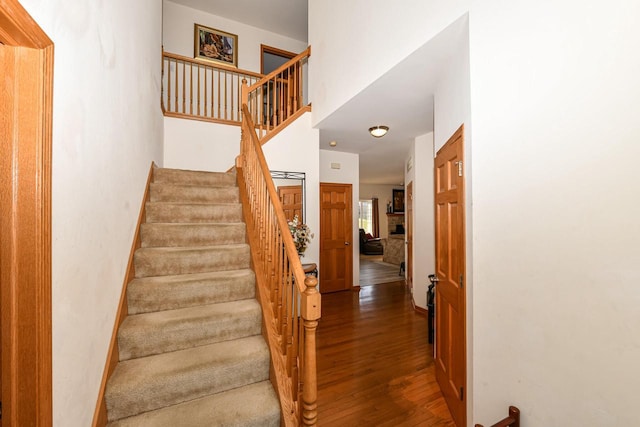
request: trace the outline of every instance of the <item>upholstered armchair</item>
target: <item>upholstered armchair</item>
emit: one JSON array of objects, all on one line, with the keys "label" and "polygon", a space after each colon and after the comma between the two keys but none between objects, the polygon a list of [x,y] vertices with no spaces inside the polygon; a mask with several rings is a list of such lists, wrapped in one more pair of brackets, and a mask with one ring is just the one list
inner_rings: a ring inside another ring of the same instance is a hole
[{"label": "upholstered armchair", "polygon": [[359,229],[360,243],[360,253],[367,255],[383,255],[383,247],[380,238],[368,238],[366,233],[365,233],[364,229]]}]

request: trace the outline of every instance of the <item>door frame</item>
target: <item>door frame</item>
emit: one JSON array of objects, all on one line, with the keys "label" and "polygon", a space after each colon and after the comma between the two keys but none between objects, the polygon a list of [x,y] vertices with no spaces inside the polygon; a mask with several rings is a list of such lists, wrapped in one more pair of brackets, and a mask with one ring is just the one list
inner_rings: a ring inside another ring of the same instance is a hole
[{"label": "door frame", "polygon": [[51,234],[51,172],[52,138],[53,43],[17,0],[2,0],[0,5],[0,72],[5,77],[0,84],[0,159],[0,230],[2,237],[0,245],[0,338],[2,342],[0,358],[2,413],[5,426],[23,425],[52,426]]},{"label": "door frame", "polygon": [[405,233],[407,251],[405,268],[406,280],[406,284],[413,294],[413,208],[413,180],[407,184],[406,188],[405,217],[406,228]]},{"label": "door frame", "polygon": [[294,58],[297,54],[292,52],[266,45],[261,44],[260,57],[260,74],[266,74],[264,71],[264,54],[266,53],[290,59]]},{"label": "door frame", "polygon": [[[463,370],[460,381],[459,399],[454,400],[459,403],[459,419],[454,421],[459,421],[462,426],[466,425],[468,417],[469,388],[468,384],[467,323],[467,290],[469,282],[467,275],[466,230],[466,197],[465,152],[464,125],[461,125],[438,151],[434,160],[434,224],[436,251],[436,273],[438,273],[438,226],[437,219],[438,199],[437,158],[459,140],[460,146],[460,152],[454,165],[457,169],[457,175],[460,179],[458,183],[458,199],[460,203],[458,210],[460,217],[456,236],[459,240],[458,252],[459,256],[458,266],[460,277],[454,279],[459,285],[459,291],[462,295],[458,299],[459,308],[458,312],[461,323],[461,336],[459,342],[462,348],[460,352],[462,360],[459,367]],[[435,363],[439,363],[437,354],[438,336],[442,336],[442,332],[439,328],[438,319],[442,312],[442,307],[438,308],[438,290],[443,278],[439,277],[439,282],[436,286],[435,325],[434,355]],[[440,387],[453,417],[454,413],[450,405],[450,400],[454,397]],[[440,376],[442,371],[436,366],[436,377],[440,386]],[[455,169],[452,167],[448,173],[454,173]]]},{"label": "door frame", "polygon": [[347,283],[349,286],[339,290],[328,292],[353,291],[360,291],[360,286],[354,284],[354,251],[355,249],[353,231],[353,184],[348,183],[319,182],[319,189],[320,226],[319,235],[320,242],[319,249],[319,259],[321,260],[319,268],[319,287],[321,294],[323,291],[322,287],[323,279],[323,272],[326,268],[322,261],[323,257],[322,253],[323,249],[323,236],[322,219],[323,215],[322,204],[322,190],[324,186],[342,187],[347,188],[349,192],[349,196],[346,202],[346,208],[349,214],[347,223],[348,225],[348,230],[345,242],[345,245],[350,247],[350,262],[345,263]]}]

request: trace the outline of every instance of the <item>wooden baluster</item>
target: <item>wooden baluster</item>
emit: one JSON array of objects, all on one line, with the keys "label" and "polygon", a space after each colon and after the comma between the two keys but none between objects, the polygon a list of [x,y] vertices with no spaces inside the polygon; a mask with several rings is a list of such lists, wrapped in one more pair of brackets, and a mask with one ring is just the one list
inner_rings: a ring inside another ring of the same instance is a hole
[{"label": "wooden baluster", "polygon": [[214,115],[215,95],[215,88],[214,90],[215,85],[214,80],[215,80],[214,75],[215,77],[215,69],[211,68],[211,100],[210,111],[210,115],[213,119]]},{"label": "wooden baluster", "polygon": [[217,70],[217,82],[218,80],[217,89],[217,119],[221,118],[221,74],[220,70]]},{"label": "wooden baluster", "polygon": [[293,113],[293,106],[292,97],[294,86],[293,87],[294,81],[294,72],[295,66],[288,68],[288,79],[286,99],[287,105],[287,118]]},{"label": "wooden baluster", "polygon": [[278,85],[278,125],[280,125],[283,121],[286,116],[285,105],[284,101],[285,91],[286,90],[285,85],[285,79],[286,71],[284,71],[279,74]]},{"label": "wooden baluster", "polygon": [[232,74],[231,79],[231,91],[230,89],[231,94],[230,98],[231,100],[230,117],[231,115],[230,119],[233,120],[235,119],[234,100],[234,86],[235,82],[240,78],[237,74]]},{"label": "wooden baluster", "polygon": [[207,80],[208,82],[207,76],[208,68],[204,68],[204,75],[203,79],[204,85],[204,114],[203,114],[205,117],[208,116],[208,93]]},{"label": "wooden baluster", "polygon": [[167,111],[171,112],[171,84],[172,86],[171,77],[171,60],[167,58],[167,66],[168,64],[167,71],[167,92],[168,90],[167,97],[167,101],[168,109]]},{"label": "wooden baluster", "polygon": [[320,295],[316,289],[317,283],[317,279],[313,277],[306,277],[305,282],[306,289],[302,297],[302,316],[305,330],[304,335],[304,341],[303,382],[302,399],[303,403],[302,418],[302,422],[304,426],[315,426],[317,423],[317,379],[316,356],[316,332],[320,315]]},{"label": "wooden baluster", "polygon": [[179,93],[179,77],[178,79],[179,71],[179,66],[177,61],[176,60],[175,67],[176,65],[175,74],[175,106],[174,111],[177,112],[179,111],[178,103]]},{"label": "wooden baluster", "polygon": [[198,65],[197,68],[197,80],[198,78],[197,85],[197,115],[200,116],[200,107],[201,109],[200,102],[200,65]]},{"label": "wooden baluster", "polygon": [[228,116],[227,97],[227,90],[228,76],[226,70],[224,73],[224,119],[226,120]]},{"label": "wooden baluster", "polygon": [[181,112],[186,114],[186,63],[183,62],[182,77],[182,108]]},{"label": "wooden baluster", "polygon": [[189,101],[190,109],[190,114],[193,115],[193,98],[194,100],[193,93],[193,63],[190,63],[190,73],[189,77],[190,87],[190,94]]}]

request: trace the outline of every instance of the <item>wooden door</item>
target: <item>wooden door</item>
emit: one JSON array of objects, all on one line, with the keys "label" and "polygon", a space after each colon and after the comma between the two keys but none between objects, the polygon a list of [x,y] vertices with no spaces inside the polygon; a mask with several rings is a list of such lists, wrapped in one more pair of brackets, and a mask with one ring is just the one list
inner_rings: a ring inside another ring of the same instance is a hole
[{"label": "wooden door", "polygon": [[353,281],[353,265],[352,188],[351,184],[336,184],[320,183],[320,192],[320,292],[325,293],[352,289]]},{"label": "wooden door", "polygon": [[412,290],[413,284],[413,271],[412,267],[413,261],[413,217],[412,182],[407,184],[406,195],[406,206],[405,210],[406,234],[407,249],[406,274],[407,286]]},{"label": "wooden door", "polygon": [[301,222],[303,222],[302,209],[303,211],[303,204],[302,185],[296,186],[278,186],[278,195],[282,205],[285,215],[285,217],[288,221],[293,219],[296,214]]},{"label": "wooden door", "polygon": [[436,272],[438,280],[435,296],[436,346],[435,350],[436,368],[436,377],[454,420],[458,426],[466,426],[466,356],[465,262],[465,234],[463,158],[463,127],[461,127],[438,152],[435,161],[435,227],[436,249]]}]

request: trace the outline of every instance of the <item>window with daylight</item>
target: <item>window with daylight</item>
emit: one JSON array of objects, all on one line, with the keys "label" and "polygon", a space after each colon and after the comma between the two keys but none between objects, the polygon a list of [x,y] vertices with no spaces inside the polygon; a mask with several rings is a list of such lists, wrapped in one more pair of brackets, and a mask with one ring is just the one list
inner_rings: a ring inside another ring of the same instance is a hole
[{"label": "window with daylight", "polygon": [[373,205],[372,200],[359,200],[359,228],[365,229],[365,233],[373,234]]}]

